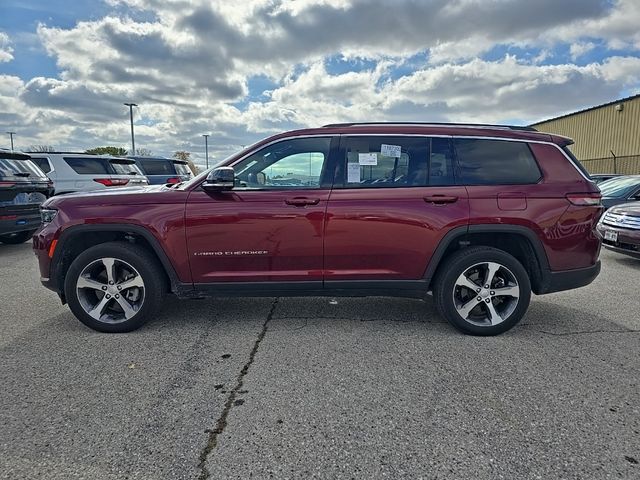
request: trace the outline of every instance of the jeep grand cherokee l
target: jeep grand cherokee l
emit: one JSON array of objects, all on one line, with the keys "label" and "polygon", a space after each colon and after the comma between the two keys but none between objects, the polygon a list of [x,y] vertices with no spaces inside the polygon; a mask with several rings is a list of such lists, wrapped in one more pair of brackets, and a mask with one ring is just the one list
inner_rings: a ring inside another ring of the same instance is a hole
[{"label": "jeep grand cherokee l", "polygon": [[44,285],[57,292],[83,324],[103,332],[126,332],[140,327],[158,308],[166,291],[182,298],[213,296],[287,296],[300,295],[424,297],[432,291],[439,313],[465,334],[496,335],[514,326],[526,313],[532,293],[542,294],[588,285],[599,273],[600,240],[593,231],[602,212],[600,192],[566,148],[572,140],[520,127],[443,124],[338,124],[274,135],[244,150],[188,182],[169,187],[161,186],[55,197],[41,208],[46,224],[33,239]]}]

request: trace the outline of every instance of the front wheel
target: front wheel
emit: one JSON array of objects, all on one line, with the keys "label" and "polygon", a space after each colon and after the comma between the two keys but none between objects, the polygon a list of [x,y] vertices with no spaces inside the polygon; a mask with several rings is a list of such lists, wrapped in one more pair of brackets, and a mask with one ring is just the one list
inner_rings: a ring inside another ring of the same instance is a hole
[{"label": "front wheel", "polygon": [[123,242],[110,242],[91,247],[79,255],[70,266],[65,279],[65,293],[70,309],[79,320],[87,326],[97,331],[115,333],[127,332],[137,329],[145,323],[161,304],[165,289],[164,274],[154,256],[140,246]]},{"label": "front wheel", "polygon": [[434,285],[434,294],[436,306],[443,317],[455,327],[466,334],[487,336],[500,334],[515,326],[525,314],[529,304],[531,295],[531,286],[528,274],[518,260],[506,252],[490,247],[473,247],[457,251],[447,259],[440,269]]}]

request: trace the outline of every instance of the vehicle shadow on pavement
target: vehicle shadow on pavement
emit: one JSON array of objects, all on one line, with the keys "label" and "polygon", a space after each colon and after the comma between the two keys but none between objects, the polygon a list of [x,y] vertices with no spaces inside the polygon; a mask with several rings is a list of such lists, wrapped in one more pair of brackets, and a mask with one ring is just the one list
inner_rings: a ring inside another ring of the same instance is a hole
[{"label": "vehicle shadow on pavement", "polygon": [[617,265],[617,266],[633,268],[640,271],[640,259],[638,259],[631,257],[619,255],[612,258],[612,259]]}]

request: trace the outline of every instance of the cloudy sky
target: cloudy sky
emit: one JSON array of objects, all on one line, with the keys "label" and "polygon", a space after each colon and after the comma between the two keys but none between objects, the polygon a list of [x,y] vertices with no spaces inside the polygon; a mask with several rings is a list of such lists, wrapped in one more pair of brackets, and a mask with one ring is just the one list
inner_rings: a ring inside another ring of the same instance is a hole
[{"label": "cloudy sky", "polygon": [[[249,143],[282,130],[342,121],[456,121],[528,123],[640,92],[640,0],[140,0],[0,0],[0,130],[15,131],[17,148],[41,144],[74,150],[106,145],[130,147],[127,100],[140,104],[135,111],[136,145],[167,156],[178,150],[189,150],[197,160],[204,160],[203,133],[210,133],[210,156],[218,160]],[[8,146],[8,135],[2,134],[1,148]]]}]

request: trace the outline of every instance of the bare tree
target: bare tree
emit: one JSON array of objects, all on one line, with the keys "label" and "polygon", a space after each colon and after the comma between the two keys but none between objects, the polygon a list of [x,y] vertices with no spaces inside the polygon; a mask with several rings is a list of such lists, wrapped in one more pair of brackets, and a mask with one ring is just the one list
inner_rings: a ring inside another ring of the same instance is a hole
[{"label": "bare tree", "polygon": [[43,153],[48,152],[53,152],[57,150],[52,146],[50,145],[33,145],[28,148],[28,151],[33,152]]},{"label": "bare tree", "polygon": [[153,154],[151,150],[144,148],[138,148],[137,150],[136,148],[135,155],[138,156],[152,156]]}]

